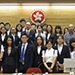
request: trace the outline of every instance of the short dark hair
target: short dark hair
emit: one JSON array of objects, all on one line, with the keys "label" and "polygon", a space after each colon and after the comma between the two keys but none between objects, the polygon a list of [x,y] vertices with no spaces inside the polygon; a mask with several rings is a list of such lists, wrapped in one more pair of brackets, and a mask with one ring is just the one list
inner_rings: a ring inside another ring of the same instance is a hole
[{"label": "short dark hair", "polygon": [[61,36],[63,40],[64,38],[62,34],[60,34],[57,36],[57,39]]},{"label": "short dark hair", "polygon": [[25,19],[21,19],[20,22],[21,23],[23,21],[27,22],[26,21]]},{"label": "short dark hair", "polygon": [[41,23],[41,20],[38,19],[34,22],[38,22]]},{"label": "short dark hair", "polygon": [[8,25],[11,26],[10,23],[7,22],[7,24],[6,22],[4,26]]},{"label": "short dark hair", "polygon": [[3,28],[6,30],[6,28],[4,27],[1,27],[1,31],[2,29]]},{"label": "short dark hair", "polygon": [[41,26],[47,26],[47,24],[45,23]]},{"label": "short dark hair", "polygon": [[75,42],[75,38],[71,38],[70,41],[70,46],[71,52],[72,52],[74,48],[73,48],[71,44]]},{"label": "short dark hair", "polygon": [[3,24],[4,26],[4,22],[0,22],[0,24]]},{"label": "short dark hair", "polygon": [[32,23],[31,26],[34,26],[32,25],[36,26],[36,24]]},{"label": "short dark hair", "polygon": [[24,35],[26,35],[28,39],[28,36],[26,33],[22,33],[21,37]]},{"label": "short dark hair", "polygon": [[37,28],[39,27],[43,28],[42,27],[41,25],[38,25]]},{"label": "short dark hair", "polygon": [[54,42],[50,39],[51,40],[47,40],[46,43],[47,45],[50,41],[52,45],[53,43]]}]

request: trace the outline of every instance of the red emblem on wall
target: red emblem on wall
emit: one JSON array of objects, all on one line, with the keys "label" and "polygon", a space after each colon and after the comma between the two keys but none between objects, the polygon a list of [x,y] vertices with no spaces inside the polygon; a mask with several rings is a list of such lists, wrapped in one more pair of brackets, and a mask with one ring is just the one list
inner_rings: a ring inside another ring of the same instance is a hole
[{"label": "red emblem on wall", "polygon": [[32,21],[34,24],[37,19],[41,20],[41,24],[42,23],[45,21],[46,17],[45,13],[43,13],[45,12],[40,9],[36,9],[33,11],[32,12],[30,16],[31,21]]}]

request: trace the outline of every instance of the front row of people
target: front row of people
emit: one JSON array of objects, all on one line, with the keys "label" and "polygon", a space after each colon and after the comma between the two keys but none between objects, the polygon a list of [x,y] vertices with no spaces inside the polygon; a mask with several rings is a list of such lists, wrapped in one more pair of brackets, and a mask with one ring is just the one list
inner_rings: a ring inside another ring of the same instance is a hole
[{"label": "front row of people", "polygon": [[[74,58],[73,55],[75,51],[75,39],[73,38],[70,40],[71,52],[70,51],[67,45],[66,47],[63,43],[63,36],[61,35],[60,34],[57,38],[57,42],[58,42],[56,46],[54,48],[52,44],[53,41],[51,40],[47,40],[46,42],[46,46],[44,46],[43,38],[41,36],[37,36],[34,46],[31,45],[27,43],[28,37],[28,35],[24,33],[24,34],[21,35],[22,44],[19,45],[18,48],[15,47],[13,41],[13,37],[11,36],[7,36],[6,38],[7,42],[5,48],[4,46],[4,50],[3,47],[0,43],[0,63],[1,71],[3,71],[3,73],[10,73],[19,72],[26,73],[27,69],[33,67],[38,67],[42,70],[43,74],[44,72],[55,73],[58,71],[59,72],[63,72],[64,62],[64,58],[70,58],[70,57]],[[57,68],[58,66],[58,70]]]}]

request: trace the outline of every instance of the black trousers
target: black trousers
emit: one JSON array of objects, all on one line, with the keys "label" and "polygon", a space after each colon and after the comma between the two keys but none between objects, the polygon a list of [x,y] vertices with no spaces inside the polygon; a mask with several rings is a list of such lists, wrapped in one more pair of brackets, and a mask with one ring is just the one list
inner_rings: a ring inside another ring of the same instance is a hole
[{"label": "black trousers", "polygon": [[9,65],[4,65],[3,68],[3,73],[15,73],[15,66]]},{"label": "black trousers", "polygon": [[2,62],[1,60],[0,63],[0,69],[1,71]]},{"label": "black trousers", "polygon": [[[53,72],[51,73],[57,73],[56,67],[56,63],[55,66],[53,68]],[[48,67],[51,67],[52,63],[47,63]],[[47,69],[46,66],[44,70],[44,71],[50,73]]]},{"label": "black trousers", "polygon": [[21,64],[23,63],[19,63],[19,65],[18,72],[21,73],[26,73],[27,70],[24,65]]}]

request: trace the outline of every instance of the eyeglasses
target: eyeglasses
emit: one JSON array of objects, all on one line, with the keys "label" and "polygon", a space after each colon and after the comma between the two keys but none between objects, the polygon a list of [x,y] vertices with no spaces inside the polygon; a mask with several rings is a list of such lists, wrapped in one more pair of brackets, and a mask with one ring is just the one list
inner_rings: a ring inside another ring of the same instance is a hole
[{"label": "eyeglasses", "polygon": [[27,37],[22,37],[22,39],[27,39]]}]

